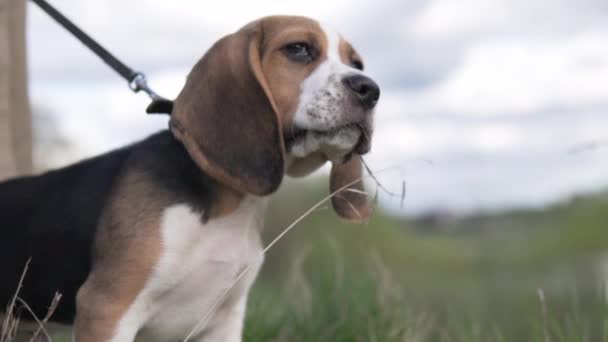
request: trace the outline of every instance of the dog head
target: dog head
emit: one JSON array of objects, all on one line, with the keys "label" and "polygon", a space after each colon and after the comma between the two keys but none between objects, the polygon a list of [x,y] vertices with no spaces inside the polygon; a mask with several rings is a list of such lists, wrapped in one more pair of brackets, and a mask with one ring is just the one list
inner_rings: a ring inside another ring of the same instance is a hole
[{"label": "dog head", "polygon": [[313,20],[301,17],[274,16],[258,20],[219,40],[194,67],[175,103],[170,124],[172,132],[184,145],[195,162],[208,174],[236,190],[257,195],[266,195],[276,191],[284,175],[301,176],[312,172],[328,161],[332,162],[330,186],[332,192],[347,187],[332,199],[333,205],[339,215],[345,218],[358,221],[368,217],[370,210],[366,196],[356,190],[363,190],[360,178],[362,174],[361,155],[370,151],[373,110],[378,100],[380,91],[376,83],[363,73],[363,61],[352,46],[341,37]]}]

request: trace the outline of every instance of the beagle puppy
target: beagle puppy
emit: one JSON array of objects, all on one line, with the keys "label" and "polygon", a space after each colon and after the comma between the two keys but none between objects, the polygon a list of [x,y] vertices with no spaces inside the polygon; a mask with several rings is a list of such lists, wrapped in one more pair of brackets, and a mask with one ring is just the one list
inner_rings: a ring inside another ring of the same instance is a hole
[{"label": "beagle puppy", "polygon": [[[348,186],[331,200],[337,213],[350,221],[364,221],[371,212],[360,179],[362,172],[360,156],[370,151],[373,110],[380,96],[379,86],[363,73],[362,59],[346,40],[317,21],[302,17],[277,16],[260,19],[219,40],[193,68],[174,104],[168,129],[132,145],[41,175],[0,182],[0,306],[4,308],[15,292],[26,261],[32,260],[19,295],[42,318],[56,291],[64,296],[52,319],[74,325],[74,340],[87,342],[180,341],[207,315],[209,319],[194,332],[191,341],[241,341],[248,292],[263,261],[260,233],[269,196],[276,191],[285,175],[303,176],[331,161],[330,188],[332,192]],[[246,267],[248,272],[236,279]]]}]

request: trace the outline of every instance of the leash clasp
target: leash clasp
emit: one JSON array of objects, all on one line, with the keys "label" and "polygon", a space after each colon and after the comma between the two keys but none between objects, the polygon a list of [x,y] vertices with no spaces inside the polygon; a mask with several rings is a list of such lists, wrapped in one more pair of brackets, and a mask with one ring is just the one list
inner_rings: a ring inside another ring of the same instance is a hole
[{"label": "leash clasp", "polygon": [[129,82],[129,87],[132,91],[136,93],[140,91],[144,91],[152,100],[152,102],[145,111],[149,114],[171,114],[173,107],[173,102],[164,98],[160,96],[156,93],[148,86],[146,76],[141,72],[135,72],[134,76],[133,76]]},{"label": "leash clasp", "polygon": [[136,93],[140,91],[144,91],[153,100],[159,100],[162,98],[152,90],[148,85],[146,75],[141,72],[136,72],[129,82],[129,87],[132,91]]}]

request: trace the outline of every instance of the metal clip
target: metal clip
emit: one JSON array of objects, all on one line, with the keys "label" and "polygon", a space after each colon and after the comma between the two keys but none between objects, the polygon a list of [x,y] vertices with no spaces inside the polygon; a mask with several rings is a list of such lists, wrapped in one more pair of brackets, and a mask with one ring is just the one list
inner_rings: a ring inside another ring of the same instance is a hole
[{"label": "metal clip", "polygon": [[148,106],[146,110],[148,114],[168,114],[170,115],[173,110],[173,101],[168,100],[160,96],[150,89],[147,83],[146,76],[140,72],[136,72],[134,76],[129,83],[129,87],[132,91],[136,93],[140,91],[144,91],[152,99],[152,103]]},{"label": "metal clip", "polygon": [[151,89],[149,88],[145,74],[138,71],[129,83],[129,87],[132,91],[136,93],[140,91],[144,91],[152,100],[159,100],[164,99],[157,94]]}]

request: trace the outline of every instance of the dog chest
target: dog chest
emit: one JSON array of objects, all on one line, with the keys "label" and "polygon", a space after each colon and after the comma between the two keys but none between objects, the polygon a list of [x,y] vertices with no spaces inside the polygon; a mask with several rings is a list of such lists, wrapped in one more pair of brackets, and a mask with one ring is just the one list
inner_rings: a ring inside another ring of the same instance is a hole
[{"label": "dog chest", "polygon": [[[150,279],[122,321],[127,322],[131,319],[138,322],[143,328],[140,334],[151,340],[161,340],[184,337],[184,332],[190,331],[216,304],[229,287],[234,286],[222,302],[230,304],[245,296],[255,279],[263,260],[260,233],[266,201],[261,199],[246,198],[237,210],[229,215],[202,223],[201,214],[193,211],[186,205],[175,205],[165,210],[161,224],[162,248],[161,257]],[[246,274],[236,283],[238,275],[247,268]],[[213,313],[208,319],[213,322]]]}]

